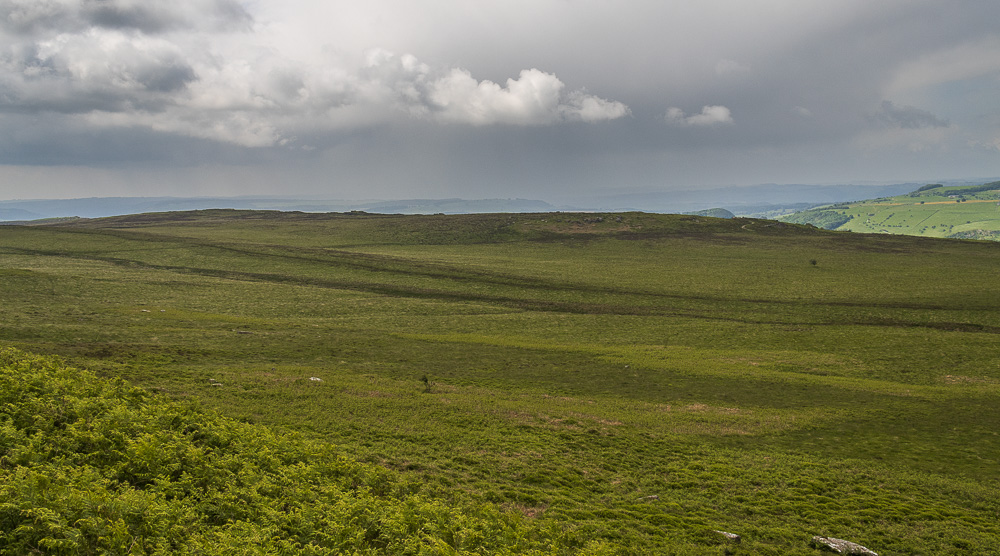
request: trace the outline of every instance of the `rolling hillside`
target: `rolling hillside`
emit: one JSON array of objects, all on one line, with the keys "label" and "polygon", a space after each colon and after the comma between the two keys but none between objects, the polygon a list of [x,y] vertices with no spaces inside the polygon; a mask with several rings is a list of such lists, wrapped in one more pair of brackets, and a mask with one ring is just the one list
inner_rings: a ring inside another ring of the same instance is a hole
[{"label": "rolling hillside", "polygon": [[786,222],[809,224],[826,229],[870,233],[880,233],[972,239],[1000,240],[1000,182],[992,182],[978,186],[947,187],[936,184],[927,185],[908,194],[849,203],[834,204],[796,213],[780,219]]},{"label": "rolling hillside", "polygon": [[[846,538],[886,555],[992,553],[999,544],[1000,394],[1000,243],[832,232],[769,220],[632,213],[564,213],[413,216],[216,210],[138,215],[48,225],[0,227],[0,342],[4,384],[0,417],[0,553],[82,553],[75,545],[97,552],[165,553],[189,540],[218,553],[411,554],[749,554],[819,556],[813,536]],[[738,545],[716,531],[742,535]]]}]

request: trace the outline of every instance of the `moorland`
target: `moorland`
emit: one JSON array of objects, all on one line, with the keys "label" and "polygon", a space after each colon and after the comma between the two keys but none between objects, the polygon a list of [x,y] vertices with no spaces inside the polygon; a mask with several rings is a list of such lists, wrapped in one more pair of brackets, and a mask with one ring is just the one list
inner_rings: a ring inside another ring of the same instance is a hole
[{"label": "moorland", "polygon": [[[815,534],[853,540],[883,555],[992,553],[1000,542],[1000,343],[1000,246],[996,242],[836,232],[775,221],[634,213],[562,213],[424,216],[213,210],[79,220],[54,225],[0,227],[0,340],[5,384],[0,417],[0,550],[47,553],[263,553],[819,554],[809,541]],[[716,531],[742,535],[735,544]]]}]

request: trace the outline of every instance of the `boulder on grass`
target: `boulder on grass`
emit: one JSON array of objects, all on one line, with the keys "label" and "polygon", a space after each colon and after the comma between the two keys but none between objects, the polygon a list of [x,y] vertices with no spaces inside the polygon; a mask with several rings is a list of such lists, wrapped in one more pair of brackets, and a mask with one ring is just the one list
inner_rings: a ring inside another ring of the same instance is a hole
[{"label": "boulder on grass", "polygon": [[812,547],[824,549],[841,554],[856,556],[878,556],[877,553],[859,544],[846,540],[828,537],[814,536],[811,543]]},{"label": "boulder on grass", "polygon": [[724,537],[730,541],[736,543],[741,543],[741,536],[737,534],[719,530],[715,530],[715,532]]}]

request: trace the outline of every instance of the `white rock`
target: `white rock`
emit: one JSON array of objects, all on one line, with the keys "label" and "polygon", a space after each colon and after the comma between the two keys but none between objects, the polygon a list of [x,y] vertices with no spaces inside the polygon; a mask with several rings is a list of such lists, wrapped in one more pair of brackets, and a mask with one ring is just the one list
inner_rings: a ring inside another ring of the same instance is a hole
[{"label": "white rock", "polygon": [[715,530],[715,532],[732,541],[738,543],[741,541],[741,536],[737,534],[719,530]]},{"label": "white rock", "polygon": [[859,556],[878,556],[877,553],[863,546],[853,542],[841,539],[818,536],[814,536],[812,539],[813,544],[819,547],[824,547],[837,553],[841,554]]}]

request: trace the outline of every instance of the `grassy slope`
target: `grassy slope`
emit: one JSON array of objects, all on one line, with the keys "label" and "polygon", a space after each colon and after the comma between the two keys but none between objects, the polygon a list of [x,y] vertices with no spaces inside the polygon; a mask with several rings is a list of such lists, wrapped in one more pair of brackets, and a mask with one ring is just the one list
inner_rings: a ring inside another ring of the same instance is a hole
[{"label": "grassy slope", "polygon": [[[868,233],[882,233],[940,237],[960,237],[972,239],[1000,239],[1000,183],[996,188],[967,194],[968,187],[944,187],[893,197],[840,204],[806,211],[784,218],[788,222],[810,223],[830,229]],[[845,223],[831,226],[825,224],[835,224],[850,216]]]},{"label": "grassy slope", "polygon": [[[460,503],[488,501],[635,552],[718,554],[721,542],[713,528],[745,534],[739,554],[813,554],[805,544],[813,533],[850,538],[886,554],[983,552],[1000,538],[996,499],[1000,419],[994,410],[1000,391],[1000,300],[995,287],[1000,254],[995,244],[898,237],[831,234],[774,222],[652,215],[484,215],[424,217],[208,212],[105,219],[68,227],[0,229],[0,342],[64,356],[71,362],[250,420],[294,429],[337,444],[357,458],[395,468],[424,483],[424,492]],[[434,384],[424,394],[423,375]]]}]

